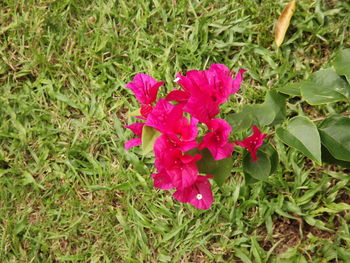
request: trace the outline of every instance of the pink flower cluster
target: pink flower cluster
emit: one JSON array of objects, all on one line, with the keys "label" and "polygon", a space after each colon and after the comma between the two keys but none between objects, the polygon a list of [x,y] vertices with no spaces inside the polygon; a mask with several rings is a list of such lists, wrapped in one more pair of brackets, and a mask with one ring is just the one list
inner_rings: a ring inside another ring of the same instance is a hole
[{"label": "pink flower cluster", "polygon": [[[175,81],[180,88],[172,91],[164,98],[157,101],[158,88],[165,82],[159,82],[145,74],[137,74],[132,81],[128,83],[126,87],[131,89],[141,104],[140,116],[136,117],[145,122],[132,124],[125,127],[131,130],[138,137],[125,143],[125,149],[141,144],[142,129],[144,125],[152,127],[162,133],[155,142],[154,147],[156,173],[152,174],[155,187],[165,190],[176,189],[173,195],[175,199],[183,203],[189,203],[199,209],[207,209],[213,204],[213,197],[209,180],[213,175],[200,175],[196,163],[203,157],[199,154],[191,155],[186,152],[197,147],[200,151],[206,147],[211,153],[215,161],[231,157],[235,144],[228,141],[231,130],[231,126],[223,119],[215,118],[220,112],[219,105],[227,101],[230,95],[236,93],[240,88],[244,69],[239,70],[235,78],[230,70],[222,64],[214,64],[207,70],[202,71],[194,70],[188,71],[185,75],[177,74]],[[254,134],[240,142],[236,142],[237,145],[245,147],[250,151],[254,160],[256,160],[256,150],[262,143],[263,137],[258,128],[254,126]],[[198,132],[197,123],[204,123],[208,130],[201,142],[197,142]],[[190,115],[190,120],[184,116],[185,112]]]}]

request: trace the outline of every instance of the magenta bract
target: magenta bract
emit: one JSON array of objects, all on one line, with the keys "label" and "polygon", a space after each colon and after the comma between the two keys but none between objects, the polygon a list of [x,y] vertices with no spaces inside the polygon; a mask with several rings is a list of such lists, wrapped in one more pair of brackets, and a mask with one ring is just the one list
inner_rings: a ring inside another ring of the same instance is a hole
[{"label": "magenta bract", "polygon": [[125,88],[130,88],[133,92],[138,101],[143,104],[152,104],[156,99],[159,87],[165,83],[163,82],[158,82],[147,74],[139,73],[134,77],[133,81],[128,83]]},{"label": "magenta bract", "polygon": [[228,138],[232,129],[230,125],[226,121],[222,119],[212,119],[208,124],[208,129],[212,131],[207,133],[204,137],[201,143],[198,148],[201,149],[208,148],[212,154],[215,160],[219,160],[230,157],[234,148],[234,144],[228,142]]},{"label": "magenta bract", "polygon": [[208,179],[214,177],[210,175],[206,175],[208,176],[198,176],[196,180],[192,185],[188,187],[183,189],[179,189],[173,194],[174,198],[183,203],[189,203],[199,209],[209,209],[213,202],[214,201],[211,189],[211,185]]},{"label": "magenta bract", "polygon": [[232,77],[232,72],[225,66],[221,64],[213,64],[209,69],[204,71],[192,70],[187,72],[185,76],[177,74],[178,83],[183,91],[179,90],[175,90],[167,95],[166,99],[170,101],[172,100],[184,105],[184,111],[190,114],[201,122],[206,123],[220,112],[219,105],[227,101],[228,97],[232,94],[236,93],[239,90],[242,79],[242,75],[245,70],[240,70],[234,80]]},{"label": "magenta bract", "polygon": [[[137,74],[132,81],[127,84],[127,88],[131,89],[141,104],[140,115],[136,117],[146,122],[124,126],[131,130],[136,136],[141,137],[142,133],[142,127],[146,125],[158,130],[161,134],[154,143],[155,165],[157,172],[152,174],[155,187],[164,190],[175,189],[174,198],[183,203],[189,203],[199,209],[209,209],[213,202],[213,197],[209,179],[214,177],[210,175],[200,176],[196,163],[203,157],[199,154],[189,154],[189,150],[197,151],[206,148],[210,151],[214,160],[219,160],[231,157],[234,147],[234,143],[228,141],[231,131],[230,125],[224,119],[214,119],[220,112],[220,105],[228,100],[229,96],[237,92],[240,88],[244,69],[239,70],[234,79],[233,74],[226,66],[220,64],[212,64],[209,69],[204,71],[192,70],[183,74],[177,74],[175,82],[179,85],[181,89],[176,89],[167,94],[165,99],[161,98],[157,101],[157,93],[160,86],[164,84],[143,73]],[[141,144],[141,138],[135,138],[125,143],[126,149]],[[198,139],[200,123],[208,129],[199,145]],[[247,145],[247,138],[243,143],[238,145]]]},{"label": "magenta bract", "polygon": [[252,159],[254,162],[258,160],[257,159],[256,153],[260,146],[262,146],[263,142],[263,140],[266,136],[266,134],[262,134],[258,127],[254,125],[252,128],[253,128],[253,134],[242,141],[237,141],[236,144],[242,147],[244,147],[250,152]]},{"label": "magenta bract", "polygon": [[[131,130],[136,136],[140,137],[142,136],[142,132],[143,126],[146,124],[142,123],[133,123],[135,124],[127,125],[124,127],[127,128]],[[141,138],[135,138],[130,140],[125,143],[125,149],[129,149],[132,147],[136,146],[141,145]]]}]

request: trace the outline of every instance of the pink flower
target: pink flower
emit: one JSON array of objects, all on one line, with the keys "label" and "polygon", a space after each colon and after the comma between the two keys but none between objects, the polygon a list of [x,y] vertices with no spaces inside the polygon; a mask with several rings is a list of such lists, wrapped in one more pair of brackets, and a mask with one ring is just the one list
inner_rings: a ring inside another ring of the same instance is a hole
[{"label": "pink flower", "polygon": [[212,64],[208,71],[209,72],[211,72],[211,77],[212,75],[214,85],[214,89],[219,99],[219,104],[223,103],[228,99],[229,95],[236,93],[240,88],[240,85],[242,81],[242,74],[247,70],[243,69],[240,69],[237,74],[235,78],[233,80],[233,72],[230,71],[225,65],[221,64]]},{"label": "pink flower", "polygon": [[148,116],[147,120],[146,125],[154,128],[163,133],[172,131],[175,123],[181,118],[183,114],[183,110],[181,105],[178,105],[174,106],[164,99],[159,99],[157,103],[154,107],[152,111]]},{"label": "pink flower", "polygon": [[170,189],[174,187],[181,189],[185,188],[193,184],[197,177],[198,173],[198,169],[196,165],[196,162],[201,159],[201,155],[197,154],[193,156],[185,154],[180,150],[174,146],[174,145],[167,136],[163,135],[156,140],[154,148],[155,156],[156,157],[155,164],[157,169],[159,173],[153,177],[155,180],[155,186],[162,189]]},{"label": "pink flower", "polygon": [[152,112],[153,108],[151,105],[150,105],[143,104],[141,107],[140,112],[143,117],[142,119],[146,120],[149,114]]},{"label": "pink flower", "polygon": [[244,147],[250,152],[252,159],[254,162],[258,160],[257,159],[256,153],[259,147],[263,144],[263,140],[266,136],[268,134],[262,134],[258,127],[254,125],[252,128],[253,128],[253,135],[249,137],[248,137],[242,141],[237,141],[236,144],[242,147]]},{"label": "pink flower", "polygon": [[178,83],[184,91],[183,92],[179,91],[175,94],[170,93],[168,99],[175,96],[175,101],[184,104],[184,110],[190,114],[201,122],[205,123],[216,116],[220,112],[219,105],[222,100],[215,90],[215,81],[213,72],[205,71],[192,70],[187,72],[185,77],[179,74],[177,76],[178,80],[177,84]]},{"label": "pink flower", "polygon": [[225,102],[231,94],[237,92],[240,87],[240,84],[242,80],[242,73],[246,70],[240,70],[234,80],[231,71],[225,66],[221,64],[212,64],[208,70],[204,71],[192,70],[187,72],[185,77],[180,74],[177,74],[178,83],[184,91],[178,90],[170,92],[166,98],[169,101],[176,101],[184,106],[184,111],[189,113],[201,122],[206,123],[213,118],[219,113],[219,105]]},{"label": "pink flower", "polygon": [[193,156],[187,154],[183,154],[180,150],[172,152],[173,164],[167,167],[167,172],[171,178],[174,186],[178,189],[183,189],[188,187],[192,185],[196,180],[198,174],[198,170],[196,162],[201,159],[201,155],[197,154]]},{"label": "pink flower", "polygon": [[157,172],[159,173],[153,174],[152,173],[152,177],[154,181],[154,187],[164,190],[169,190],[174,188],[175,187],[170,176],[166,171],[167,170],[161,170]]},{"label": "pink flower", "polygon": [[190,121],[190,123],[187,118],[183,117],[179,120],[178,126],[177,124],[174,128],[176,132],[175,133],[179,135],[181,140],[184,141],[193,141],[197,138],[198,132],[197,126],[198,122],[198,120],[197,119],[192,117]]},{"label": "pink flower", "polygon": [[195,207],[199,209],[209,209],[214,201],[211,189],[211,185],[208,179],[209,178],[213,178],[212,174],[206,176],[198,176],[196,180],[192,185],[188,187],[183,189],[179,189],[173,194],[174,198],[183,203],[189,203],[193,205]]},{"label": "pink flower", "polygon": [[246,69],[240,69],[237,74],[234,80],[233,79],[232,88],[231,94],[233,94],[237,92],[240,88],[243,77],[243,73],[247,71]]},{"label": "pink flower", "polygon": [[183,117],[178,120],[178,121],[174,123],[174,126],[172,132],[167,132],[167,136],[172,143],[176,147],[180,150],[185,152],[198,146],[198,144],[196,140],[198,134],[197,123],[198,125],[198,120],[194,118],[191,118],[190,124],[187,119],[188,118]]},{"label": "pink flower", "polygon": [[159,99],[152,112],[148,116],[147,120],[146,125],[150,126],[167,135],[171,140],[176,147],[183,151],[187,151],[197,146],[196,138],[198,133],[197,126],[198,120],[192,117],[190,122],[183,115],[183,106],[179,104],[174,106],[167,101],[163,99]]},{"label": "pink flower", "polygon": [[155,165],[159,173],[153,174],[152,173],[152,177],[154,181],[154,185],[155,187],[160,189],[167,190],[171,189],[175,187],[172,182],[172,180],[170,176],[167,172],[167,166],[173,165],[171,160],[169,160],[169,156],[167,150],[172,151],[176,150],[176,148],[168,138],[164,135],[163,135],[159,137],[158,137],[156,141],[154,146],[155,160]]},{"label": "pink flower", "polygon": [[152,104],[156,99],[159,87],[165,83],[163,82],[158,82],[150,76],[146,74],[140,73],[136,75],[135,76],[132,82],[127,83],[126,87],[131,89],[135,95],[138,101],[142,103],[143,104]]},{"label": "pink flower", "polygon": [[[230,95],[236,93],[240,88],[240,86],[242,81],[243,73],[247,71],[244,69],[240,69],[234,79],[232,78],[233,74],[227,67],[221,64],[212,64],[209,70],[211,70],[215,72],[215,74],[217,81],[216,89],[219,94],[221,94],[221,97],[226,98]],[[227,101],[225,99],[223,102]]]},{"label": "pink flower", "polygon": [[228,138],[232,129],[226,121],[222,119],[212,119],[208,124],[208,129],[212,131],[207,133],[204,137],[201,143],[198,148],[200,149],[208,148],[211,153],[212,153],[214,160],[219,160],[230,157],[234,148],[234,144],[228,142]]},{"label": "pink flower", "polygon": [[185,105],[190,97],[190,93],[180,90],[173,90],[166,96],[166,100],[169,101],[175,101],[181,104]]},{"label": "pink flower", "polygon": [[[203,157],[199,154],[191,155],[185,152],[197,147],[201,150],[207,147],[215,160],[219,160],[230,157],[235,144],[227,142],[231,131],[230,125],[224,119],[214,119],[220,112],[219,106],[240,89],[244,69],[239,70],[237,74],[233,79],[233,73],[225,66],[221,64],[212,64],[208,70],[201,71],[195,70],[188,71],[184,76],[178,73],[176,81],[182,89],[170,92],[165,99],[161,99],[155,104],[159,87],[164,84],[143,73],[137,74],[131,82],[127,83],[126,87],[131,89],[141,104],[140,112],[136,118],[141,119],[146,123],[136,123],[124,126],[133,132],[137,137],[126,142],[124,147],[128,149],[141,144],[142,132],[144,125],[152,127],[162,133],[155,142],[154,147],[156,173],[151,174],[156,188],[167,190],[176,188],[173,195],[178,201],[191,204],[199,209],[209,209],[214,201],[210,183],[208,179],[213,177],[212,175],[200,176],[198,171],[197,162]],[[256,161],[256,150],[260,147],[265,136],[254,126],[254,135],[236,143],[248,149]],[[198,147],[197,141],[198,130],[198,122],[205,123],[209,130]],[[190,119],[184,116],[184,112],[189,113]],[[169,103],[169,101],[177,101],[176,105]]]},{"label": "pink flower", "polygon": [[125,149],[127,150],[131,148],[132,147],[136,146],[141,145],[142,142],[141,142],[142,130],[145,123],[132,123],[134,124],[123,126],[126,128],[130,129],[135,135],[139,137],[140,138],[135,138],[130,140],[125,143]]},{"label": "pink flower", "polygon": [[214,117],[219,114],[220,110],[219,108],[219,104],[216,102],[211,98],[207,96],[205,92],[204,92],[200,94],[202,95],[195,95],[191,96],[184,107],[184,111],[187,112],[200,121],[200,122],[205,123],[209,122]]}]

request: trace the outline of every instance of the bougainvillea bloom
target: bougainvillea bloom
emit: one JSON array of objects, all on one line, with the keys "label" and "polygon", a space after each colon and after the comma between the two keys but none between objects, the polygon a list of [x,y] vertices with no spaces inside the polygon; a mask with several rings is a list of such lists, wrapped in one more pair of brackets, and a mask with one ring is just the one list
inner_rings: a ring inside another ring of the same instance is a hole
[{"label": "bougainvillea bloom", "polygon": [[196,140],[198,134],[197,123],[198,125],[198,120],[192,117],[190,123],[187,118],[183,117],[176,122],[174,122],[173,132],[169,133],[167,133],[167,135],[170,141],[180,150],[185,152],[190,150],[198,146],[198,144]]},{"label": "bougainvillea bloom", "polygon": [[[170,178],[172,186],[181,189],[188,187],[193,184],[196,180],[198,174],[198,170],[196,162],[201,159],[201,155],[197,154],[194,156],[188,155],[190,154],[185,154],[180,150],[174,147],[172,143],[167,136],[163,135],[156,140],[154,148],[155,156],[156,157],[155,164],[158,171],[158,175],[153,177],[157,179],[157,184],[161,186],[159,188],[164,189],[161,187],[168,187]],[[164,182],[165,185],[160,185]]]},{"label": "bougainvillea bloom", "polygon": [[262,134],[258,127],[254,125],[253,128],[253,134],[242,141],[240,141],[236,142],[236,144],[242,147],[244,147],[250,152],[252,159],[254,162],[258,160],[257,159],[256,153],[259,147],[263,144],[263,140],[266,136],[268,134]]},{"label": "bougainvillea bloom", "polygon": [[240,88],[240,86],[242,79],[242,74],[247,70],[243,69],[240,69],[235,79],[232,78],[233,74],[225,65],[221,64],[212,64],[208,71],[211,72],[214,80],[214,88],[216,91],[218,97],[221,98],[220,104],[225,102],[228,99],[229,95],[236,93]]},{"label": "bougainvillea bloom", "polygon": [[159,99],[153,110],[149,115],[145,124],[156,129],[162,133],[168,135],[168,138],[178,147],[183,151],[187,151],[197,146],[196,138],[198,134],[197,124],[198,120],[192,117],[190,121],[183,116],[183,105],[172,105],[167,101],[163,99]]},{"label": "bougainvillea bloom", "polygon": [[[228,100],[229,96],[237,92],[240,88],[244,69],[239,70],[235,77],[227,67],[221,64],[212,64],[208,70],[190,70],[183,75],[178,72],[175,81],[181,88],[172,91],[164,98],[160,98],[157,102],[157,93],[160,87],[165,82],[159,82],[145,74],[137,74],[132,81],[127,84],[127,88],[131,89],[141,104],[140,112],[135,112],[136,118],[143,120],[146,123],[136,123],[125,127],[133,131],[139,138],[132,139],[125,143],[126,149],[141,144],[142,127],[146,125],[156,130],[161,134],[154,142],[153,148],[155,156],[155,167],[158,172],[151,174],[155,187],[164,190],[174,189],[174,198],[183,203],[189,203],[199,209],[209,209],[213,202],[213,196],[209,179],[212,175],[199,174],[197,162],[202,159],[202,155],[197,153],[193,157],[188,151],[193,149],[197,152],[205,148],[211,152],[202,162],[218,160],[231,157],[234,145],[228,141],[231,130],[230,126],[224,119],[214,119],[220,112],[220,105]],[[198,123],[204,123],[209,130],[204,132],[204,137],[199,145],[199,136]],[[254,140],[248,141],[250,137],[245,140],[236,144],[247,146],[249,144],[250,149],[261,146],[260,142],[254,144]],[[153,143],[153,138],[148,140],[145,135],[145,143]]]},{"label": "bougainvillea bloom", "polygon": [[208,70],[201,71],[195,70],[188,71],[185,76],[178,74],[177,76],[179,80],[177,82],[182,88],[192,96],[201,95],[202,92],[205,92],[215,103],[221,104],[225,102],[232,93],[233,89],[233,83],[232,74],[229,69],[225,66],[221,64],[212,64]]},{"label": "bougainvillea bloom", "polygon": [[154,181],[154,187],[164,190],[169,190],[174,188],[175,187],[172,182],[172,180],[170,176],[166,171],[167,170],[158,170],[158,173],[154,174],[152,174],[152,177]]},{"label": "bougainvillea bloom", "polygon": [[146,124],[142,123],[134,123],[134,124],[123,126],[126,128],[130,129],[135,135],[139,137],[140,138],[135,138],[130,140],[125,143],[125,149],[129,149],[132,147],[136,146],[141,145],[141,139],[143,126]]},{"label": "bougainvillea bloom", "polygon": [[246,69],[240,69],[237,74],[234,80],[233,81],[231,94],[234,94],[235,93],[240,89],[241,83],[243,79],[243,73],[247,71]]},{"label": "bougainvillea bloom", "polygon": [[149,114],[152,112],[153,108],[151,105],[150,105],[143,104],[141,107],[140,112],[143,117],[142,119],[146,120]]},{"label": "bougainvillea bloom", "polygon": [[167,172],[170,176],[172,180],[174,186],[178,189],[183,189],[188,187],[192,185],[196,180],[198,173],[198,169],[196,163],[200,158],[201,160],[201,155],[197,154],[193,156],[187,154],[183,154],[180,150],[172,152],[173,163],[167,167]]},{"label": "bougainvillea bloom", "polygon": [[159,87],[165,83],[163,82],[158,82],[153,78],[146,74],[140,73],[136,75],[135,76],[132,82],[129,82],[126,86],[126,88],[130,88],[133,92],[138,101],[143,104],[152,104],[156,99]]},{"label": "bougainvillea bloom", "polygon": [[207,96],[206,93],[201,93],[201,95],[199,95],[191,96],[189,100],[187,102],[184,107],[184,111],[187,112],[200,121],[200,122],[205,123],[209,122],[210,120],[216,116],[220,111],[218,102],[214,102],[212,98]]},{"label": "bougainvillea bloom", "polygon": [[179,189],[173,194],[174,198],[183,203],[189,203],[195,207],[199,209],[209,209],[213,202],[214,201],[211,189],[211,185],[208,179],[209,178],[213,178],[212,174],[205,176],[198,176],[195,182],[190,186],[184,189]]},{"label": "bougainvillea bloom", "polygon": [[190,97],[190,94],[191,93],[180,90],[173,90],[166,96],[166,100],[169,101],[175,101],[179,103],[180,104],[185,105]]},{"label": "bougainvillea bloom", "polygon": [[219,105],[225,102],[231,94],[235,93],[239,89],[242,78],[242,73],[246,70],[240,70],[234,80],[232,77],[232,72],[225,66],[221,64],[213,64],[209,69],[204,71],[192,70],[187,72],[185,76],[178,74],[177,77],[177,82],[183,90],[176,90],[169,93],[166,99],[176,101],[179,103],[184,105],[184,110],[196,118],[201,122],[206,123],[220,112]]},{"label": "bougainvillea bloom", "polygon": [[181,105],[177,105],[175,106],[171,104],[167,101],[163,99],[160,99],[154,107],[152,111],[149,115],[147,119],[146,125],[154,128],[163,133],[170,132],[172,132],[172,127],[173,129],[174,122],[176,122],[181,118],[183,114],[183,110]]},{"label": "bougainvillea bloom", "polygon": [[208,129],[212,131],[207,133],[204,137],[201,143],[198,148],[201,149],[208,148],[211,153],[212,153],[214,160],[219,160],[230,157],[234,148],[234,144],[228,142],[228,138],[232,129],[230,125],[226,121],[222,119],[212,119],[208,124]]}]

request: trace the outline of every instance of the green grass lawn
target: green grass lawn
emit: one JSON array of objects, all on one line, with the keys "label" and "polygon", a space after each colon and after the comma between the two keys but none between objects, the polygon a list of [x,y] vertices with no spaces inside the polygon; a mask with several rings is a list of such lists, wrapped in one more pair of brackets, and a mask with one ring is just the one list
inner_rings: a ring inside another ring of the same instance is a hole
[{"label": "green grass lawn", "polygon": [[[222,191],[214,186],[214,203],[209,211],[201,211],[173,199],[170,192],[155,189],[150,175],[153,169],[152,159],[141,159],[140,149],[124,150],[124,142],[132,137],[122,126],[132,122],[126,113],[138,107],[135,98],[125,86],[136,73],[143,72],[168,83],[166,89],[171,90],[176,72],[194,69],[206,69],[213,63],[223,63],[233,70],[247,68],[242,89],[222,110],[226,113],[238,111],[243,104],[261,102],[267,90],[306,78],[313,72],[330,64],[337,50],[350,46],[350,2],[343,0],[300,0],[284,43],[277,52],[273,45],[273,26],[286,2],[271,0],[247,0],[239,1],[141,0],[51,1],[1,0],[0,5],[0,262],[293,262],[350,262],[349,206],[350,202],[350,171],[331,166],[317,166],[295,150],[288,148],[279,141],[274,142],[280,156],[281,164],[276,174],[270,177],[268,182],[249,186],[244,183],[240,156],[235,162],[232,172]],[[288,113],[307,111],[314,119],[334,112],[350,111],[349,105],[339,104],[311,107],[302,101],[295,99],[288,102]]]}]

